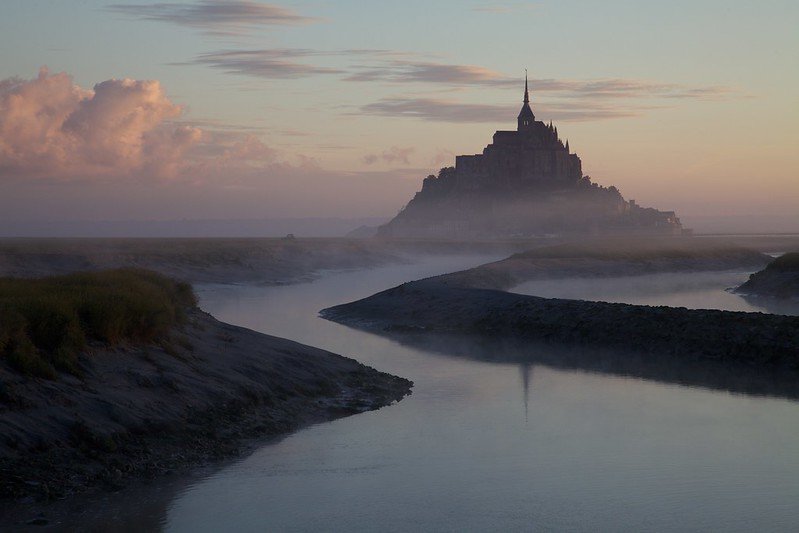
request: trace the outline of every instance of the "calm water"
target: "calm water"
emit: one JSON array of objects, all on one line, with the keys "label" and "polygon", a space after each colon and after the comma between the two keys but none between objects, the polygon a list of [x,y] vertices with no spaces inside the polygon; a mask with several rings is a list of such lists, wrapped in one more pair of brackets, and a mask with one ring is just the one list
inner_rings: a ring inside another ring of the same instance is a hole
[{"label": "calm water", "polygon": [[[168,506],[162,525],[172,531],[268,530],[531,530],[795,530],[799,525],[799,404],[788,400],[751,397],[628,378],[531,366],[492,363],[429,353],[319,319],[316,312],[324,307],[365,296],[399,282],[482,262],[488,258],[459,258],[331,276],[311,284],[271,288],[203,288],[202,306],[220,319],[329,349],[415,381],[414,395],[388,408],[312,427],[267,447],[181,491]],[[547,285],[550,295],[702,307],[750,309],[743,300],[722,290],[743,281],[748,273],[725,273],[579,282],[572,280]]]},{"label": "calm water", "polygon": [[748,300],[723,289],[739,286],[749,278],[750,271],[726,271],[721,272],[671,273],[654,274],[630,277],[550,280],[525,282],[511,290],[516,293],[556,298],[565,298],[647,305],[661,305],[699,309],[721,309],[735,311],[762,312],[778,312],[782,314],[799,314],[799,302],[783,302]]},{"label": "calm water", "polygon": [[[738,531],[797,531],[799,522],[799,403],[789,400],[749,396],[595,373],[561,370],[542,365],[495,363],[425,351],[319,319],[316,314],[324,307],[356,299],[404,281],[485,262],[489,257],[434,258],[418,265],[394,266],[363,272],[335,274],[314,283],[282,287],[201,287],[201,306],[219,319],[329,349],[415,381],[414,394],[394,406],[305,429],[188,485],[182,484],[150,498],[140,512],[153,512],[150,522],[170,531],[301,531],[332,530],[411,531],[415,530]],[[748,310],[747,303],[723,290],[744,280],[748,273],[725,272],[675,276],[653,276],[624,280],[564,281],[516,288],[543,295]]]}]

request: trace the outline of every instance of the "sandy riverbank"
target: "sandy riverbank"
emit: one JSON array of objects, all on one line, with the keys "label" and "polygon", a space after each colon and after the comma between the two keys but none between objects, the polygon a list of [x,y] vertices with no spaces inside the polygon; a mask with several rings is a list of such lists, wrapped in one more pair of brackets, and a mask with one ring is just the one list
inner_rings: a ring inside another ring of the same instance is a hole
[{"label": "sandy riverbank", "polygon": [[[799,368],[799,318],[765,314],[648,306],[546,298],[502,292],[529,279],[576,277],[631,276],[641,274],[757,268],[768,262],[768,256],[737,247],[676,244],[665,246],[661,243],[622,247],[566,246],[539,249],[514,255],[507,259],[468,270],[404,284],[358,301],[325,309],[320,313],[327,319],[389,335],[461,334],[543,342],[558,346],[585,346],[594,349],[615,350],[638,357],[659,357],[686,362],[713,361],[739,365],[739,370],[759,368],[784,368],[794,372]],[[582,357],[584,367],[592,366]]]},{"label": "sandy riverbank", "polygon": [[188,322],[170,334],[170,344],[108,348],[95,343],[80,359],[80,377],[62,373],[55,381],[25,377],[0,360],[0,494],[6,507],[29,505],[36,500],[62,498],[94,488],[120,488],[133,479],[152,477],[238,454],[254,443],[289,432],[303,426],[385,406],[410,393],[411,381],[382,373],[352,360],[319,349],[219,322],[199,309],[190,310]]},{"label": "sandy riverbank", "polygon": [[793,368],[799,367],[799,318],[765,314],[648,306],[542,298],[493,290],[446,286],[433,279],[404,284],[359,301],[322,310],[322,317],[353,326],[387,333],[400,332],[484,335],[503,338],[514,337],[555,343],[587,345],[598,348],[618,349],[657,356],[734,361],[754,365],[775,365]]}]

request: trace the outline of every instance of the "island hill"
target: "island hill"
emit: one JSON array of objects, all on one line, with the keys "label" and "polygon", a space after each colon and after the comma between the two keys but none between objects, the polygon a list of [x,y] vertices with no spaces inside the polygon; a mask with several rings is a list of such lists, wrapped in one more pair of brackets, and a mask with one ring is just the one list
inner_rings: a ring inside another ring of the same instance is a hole
[{"label": "island hill", "polygon": [[408,238],[474,238],[525,237],[546,234],[601,233],[679,235],[683,233],[682,225],[674,212],[640,207],[632,200],[626,201],[614,186],[604,187],[592,182],[590,177],[582,174],[581,159],[559,138],[557,127],[537,120],[529,104],[529,94],[525,78],[524,101],[515,131],[497,131],[482,154],[457,156],[455,167],[442,168],[437,176],[431,175],[424,179],[422,189],[395,218],[378,229],[377,236]]}]

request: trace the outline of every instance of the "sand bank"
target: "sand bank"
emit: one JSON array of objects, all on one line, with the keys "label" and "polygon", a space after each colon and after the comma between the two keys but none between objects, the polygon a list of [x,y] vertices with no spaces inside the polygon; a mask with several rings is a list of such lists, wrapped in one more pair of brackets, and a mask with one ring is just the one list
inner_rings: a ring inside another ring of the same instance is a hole
[{"label": "sand bank", "polygon": [[330,352],[220,322],[196,308],[189,313],[188,322],[171,333],[169,342],[146,346],[123,345],[112,349],[96,343],[80,359],[80,377],[62,373],[56,381],[23,376],[0,360],[0,492],[7,505],[19,505],[39,499],[61,498],[96,487],[119,488],[135,478],[151,477],[241,453],[255,443],[293,431],[305,425],[378,408],[393,403],[408,394],[413,383],[375,370]]}]

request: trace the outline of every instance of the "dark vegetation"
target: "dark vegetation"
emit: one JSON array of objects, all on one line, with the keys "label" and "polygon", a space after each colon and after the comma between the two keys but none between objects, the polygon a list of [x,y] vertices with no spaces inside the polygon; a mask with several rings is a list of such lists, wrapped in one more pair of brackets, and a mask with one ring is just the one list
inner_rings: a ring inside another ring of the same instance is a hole
[{"label": "dark vegetation", "polygon": [[165,338],[171,328],[184,320],[186,308],[197,304],[190,285],[172,280],[155,272],[139,269],[118,269],[87,273],[80,273],[36,279],[0,278],[0,355],[18,370],[26,374],[53,379],[57,370],[78,374],[78,354],[87,349],[87,342],[98,341],[112,345],[127,341],[155,341]]},{"label": "dark vegetation", "polygon": [[748,281],[736,289],[739,292],[755,297],[763,297],[777,299],[788,299],[799,298],[799,251],[785,254],[768,264],[765,269],[751,275]]},{"label": "dark vegetation", "polygon": [[791,252],[785,254],[778,258],[768,265],[767,270],[772,269],[778,271],[799,271],[799,252]]},{"label": "dark vegetation", "polygon": [[242,453],[259,440],[280,435],[309,424],[387,406],[409,393],[412,383],[325,351],[219,322],[198,308],[191,286],[143,269],[118,269],[34,279],[0,278],[0,516],[7,500],[36,506],[38,501],[61,499],[86,490],[106,488],[117,490],[133,479],[145,479]]}]

